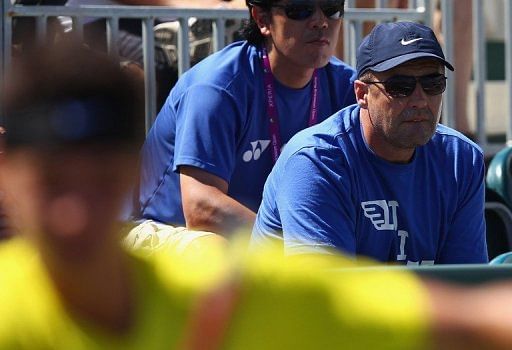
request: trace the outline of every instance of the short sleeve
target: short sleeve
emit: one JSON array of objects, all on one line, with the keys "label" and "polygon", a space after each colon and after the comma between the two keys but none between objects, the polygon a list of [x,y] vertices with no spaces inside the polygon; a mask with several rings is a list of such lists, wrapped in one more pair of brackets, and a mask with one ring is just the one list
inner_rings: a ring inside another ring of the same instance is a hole
[{"label": "short sleeve", "polygon": [[334,149],[309,147],[301,149],[286,160],[277,190],[275,199],[281,220],[286,254],[295,254],[321,252],[336,247],[346,252],[354,254],[356,249],[355,230],[355,210],[351,198],[351,187],[349,175],[342,159],[335,155]]},{"label": "short sleeve", "polygon": [[241,113],[234,97],[227,91],[213,85],[194,85],[184,93],[177,108],[177,118],[175,148],[175,155],[173,168],[175,172],[179,166],[184,165],[194,166],[220,177],[228,182],[234,169],[237,138],[239,134],[241,125]]}]

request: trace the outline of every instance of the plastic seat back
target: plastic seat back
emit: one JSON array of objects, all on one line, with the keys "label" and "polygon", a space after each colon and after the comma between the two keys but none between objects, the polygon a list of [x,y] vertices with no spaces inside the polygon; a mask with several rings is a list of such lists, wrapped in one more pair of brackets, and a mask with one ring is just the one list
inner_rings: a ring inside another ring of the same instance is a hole
[{"label": "plastic seat back", "polygon": [[486,177],[486,184],[488,188],[499,194],[505,201],[510,208],[512,208],[512,147],[506,147],[498,152],[492,159],[489,165]]}]

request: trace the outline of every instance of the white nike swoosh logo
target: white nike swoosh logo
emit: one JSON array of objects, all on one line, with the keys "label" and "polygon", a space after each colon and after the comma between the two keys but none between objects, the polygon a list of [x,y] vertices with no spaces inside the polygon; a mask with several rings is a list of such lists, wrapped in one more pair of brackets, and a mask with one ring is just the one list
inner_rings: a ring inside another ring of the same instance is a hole
[{"label": "white nike swoosh logo", "polygon": [[407,41],[403,39],[401,40],[401,44],[405,46],[411,44],[415,42],[424,39],[422,38],[414,38],[416,39],[407,40]]}]

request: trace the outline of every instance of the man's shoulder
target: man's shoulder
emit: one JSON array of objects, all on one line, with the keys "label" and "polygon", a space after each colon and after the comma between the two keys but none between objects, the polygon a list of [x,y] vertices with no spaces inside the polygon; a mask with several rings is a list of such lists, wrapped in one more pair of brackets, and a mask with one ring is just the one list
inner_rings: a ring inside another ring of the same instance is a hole
[{"label": "man's shoulder", "polygon": [[290,155],[304,149],[322,149],[337,152],[345,147],[346,142],[351,142],[351,134],[358,129],[356,123],[358,123],[358,111],[359,109],[357,105],[351,105],[335,113],[320,123],[311,127],[305,129],[299,132],[291,138],[285,148],[286,152]]},{"label": "man's shoulder", "polygon": [[324,68],[327,75],[333,77],[330,79],[342,84],[351,86],[357,78],[356,70],[351,66],[337,58],[333,56],[329,61],[329,62]]},{"label": "man's shoulder", "polygon": [[483,158],[483,151],[481,147],[472,140],[460,132],[447,126],[442,124],[438,124],[436,131],[432,139],[433,143],[432,144],[437,147],[442,147],[442,149],[449,151],[464,152],[462,153],[468,152],[480,154]]},{"label": "man's shoulder", "polygon": [[231,44],[219,51],[215,52],[196,64],[181,76],[175,87],[181,88],[196,84],[216,85],[224,87],[231,85],[237,81],[248,83],[254,80],[247,77],[254,74],[254,64],[258,57],[257,48],[250,44],[244,41],[239,41]]},{"label": "man's shoulder", "polygon": [[346,73],[348,74],[352,74],[355,76],[356,72],[354,68],[345,62],[341,60],[334,56],[332,56],[329,61],[328,65],[325,67],[327,67],[337,72],[344,71],[348,72]]}]

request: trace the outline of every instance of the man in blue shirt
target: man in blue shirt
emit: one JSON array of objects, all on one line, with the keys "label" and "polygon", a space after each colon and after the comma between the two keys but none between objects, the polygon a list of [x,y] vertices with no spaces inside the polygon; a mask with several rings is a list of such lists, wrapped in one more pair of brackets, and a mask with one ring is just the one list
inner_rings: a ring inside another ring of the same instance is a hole
[{"label": "man in blue shirt", "polygon": [[142,150],[141,176],[136,217],[177,225],[186,224],[187,228],[225,233],[240,225],[252,225],[261,200],[264,183],[283,145],[298,131],[323,120],[336,111],[355,102],[353,83],[356,71],[333,56],[344,10],[344,0],[315,1],[246,0],[252,16],[245,31],[246,41],[237,42],[206,58],[183,75],[172,90],[148,135]]},{"label": "man in blue shirt", "polygon": [[442,96],[446,86],[445,67],[453,71],[452,65],[445,60],[441,47],[430,28],[411,22],[379,24],[363,41],[357,52],[357,79],[354,85],[358,104],[345,108],[322,123],[298,134],[288,143],[266,183],[262,202],[253,231],[252,244],[256,245],[271,239],[284,239],[285,253],[296,254],[317,252],[326,253],[335,248],[354,255],[365,255],[379,260],[412,264],[457,263],[478,263],[487,261],[484,214],[484,169],[483,152],[478,146],[458,132],[438,123],[441,110]]}]

